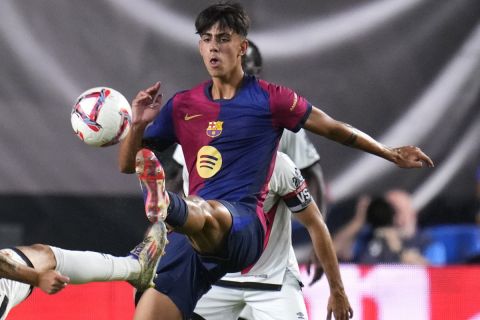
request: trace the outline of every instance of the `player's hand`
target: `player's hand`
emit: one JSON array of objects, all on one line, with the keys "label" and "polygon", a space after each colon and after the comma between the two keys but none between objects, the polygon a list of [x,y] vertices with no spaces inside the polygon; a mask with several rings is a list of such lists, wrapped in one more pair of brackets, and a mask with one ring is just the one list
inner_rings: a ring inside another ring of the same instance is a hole
[{"label": "player's hand", "polygon": [[311,271],[312,267],[314,269],[313,276],[309,284],[309,286],[311,286],[319,280],[320,280],[324,273],[324,270],[314,250],[312,248],[307,265],[307,274],[310,276]]},{"label": "player's hand", "polygon": [[329,299],[327,309],[327,320],[331,320],[333,315],[335,320],[345,320],[349,319],[353,317],[353,310],[351,307],[345,292],[342,289],[341,292],[331,293]]},{"label": "player's hand", "polygon": [[70,281],[69,277],[64,276],[57,271],[53,270],[48,270],[39,274],[38,278],[38,282],[37,286],[43,291],[48,294],[54,294],[60,291],[65,288]]},{"label": "player's hand", "polygon": [[162,100],[162,95],[160,92],[161,85],[160,82],[156,82],[155,84],[144,90],[139,91],[135,98],[133,99],[132,104],[132,122],[137,123],[142,123],[147,124],[154,120],[154,119],[159,112],[161,108]]},{"label": "player's hand", "polygon": [[394,153],[394,163],[401,168],[420,168],[425,165],[429,167],[433,167],[434,165],[433,161],[423,152],[422,152],[420,148],[413,146],[405,146],[401,147],[392,149]]}]

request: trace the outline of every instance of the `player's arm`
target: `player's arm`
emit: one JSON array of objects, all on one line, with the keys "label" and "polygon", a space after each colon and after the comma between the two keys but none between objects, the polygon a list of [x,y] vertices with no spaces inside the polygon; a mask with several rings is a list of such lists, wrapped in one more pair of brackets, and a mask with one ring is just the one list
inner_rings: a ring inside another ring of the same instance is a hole
[{"label": "player's arm", "polygon": [[333,245],[330,234],[319,210],[315,202],[313,200],[305,209],[295,214],[295,216],[306,228],[311,238],[314,250],[325,272],[330,288],[330,296],[328,304],[328,320],[333,313],[335,319],[350,319],[353,315],[353,311],[351,307],[346,294],[344,288],[339,269],[339,265]]},{"label": "player's arm", "polygon": [[313,198],[316,202],[319,208],[321,208],[321,212],[325,215],[327,206],[325,181],[324,181],[322,169],[319,160],[312,165],[302,169],[300,169],[302,176],[304,177],[308,187],[308,189]]},{"label": "player's arm", "polygon": [[121,172],[126,173],[135,173],[135,158],[137,151],[141,149],[143,136],[146,127],[156,116],[161,109],[162,95],[159,94],[160,88],[160,83],[158,82],[146,89],[138,92],[138,93],[132,102],[132,124],[128,134],[127,135],[120,145],[119,152],[119,167]]},{"label": "player's arm", "polygon": [[429,167],[433,167],[433,163],[431,159],[417,147],[411,146],[406,146],[395,148],[388,147],[380,143],[365,133],[345,123],[335,120],[316,107],[312,107],[312,110],[304,126],[304,128],[312,132],[323,136],[329,139],[370,153],[381,157],[394,163],[401,168],[417,168],[422,167],[424,163]]},{"label": "player's arm", "polygon": [[69,278],[62,275],[54,270],[48,270],[43,272],[39,272],[33,268],[20,264],[16,262],[5,254],[0,252],[0,278],[5,278],[31,285],[39,288],[46,293],[51,294],[56,293],[64,288],[69,281]]}]

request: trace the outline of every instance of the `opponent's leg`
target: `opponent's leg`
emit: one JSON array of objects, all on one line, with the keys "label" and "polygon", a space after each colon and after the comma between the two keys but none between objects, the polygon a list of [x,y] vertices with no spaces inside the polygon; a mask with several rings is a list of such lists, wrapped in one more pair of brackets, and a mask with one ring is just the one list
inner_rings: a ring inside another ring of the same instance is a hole
[{"label": "opponent's leg", "polygon": [[308,316],[300,284],[293,274],[289,271],[286,271],[281,291],[270,291],[252,290],[246,291],[246,302],[251,308],[251,316],[256,320],[271,320],[294,319],[303,319],[307,320]]},{"label": "opponent's leg", "polygon": [[[0,319],[5,319],[12,308],[20,303],[26,299],[30,293],[32,289],[30,285],[18,281],[14,281],[9,279],[0,277]],[[33,267],[32,262],[20,251],[16,249],[2,249],[0,252],[7,257],[17,263],[24,266]]]},{"label": "opponent's leg", "polygon": [[71,279],[71,283],[75,284],[79,284],[98,281],[110,281],[127,280],[139,290],[145,290],[153,285],[153,280],[157,266],[166,244],[166,229],[163,222],[157,222],[152,226],[143,242],[133,249],[130,255],[125,257],[117,257],[107,254],[89,251],[75,251],[41,245],[19,248],[29,256],[33,256],[32,261],[37,269],[36,261],[40,270],[47,268],[54,268]]},{"label": "opponent's leg", "polygon": [[227,288],[214,285],[198,302],[195,308],[195,313],[204,319],[213,320],[237,319],[245,305],[244,295],[245,291],[241,289]]}]

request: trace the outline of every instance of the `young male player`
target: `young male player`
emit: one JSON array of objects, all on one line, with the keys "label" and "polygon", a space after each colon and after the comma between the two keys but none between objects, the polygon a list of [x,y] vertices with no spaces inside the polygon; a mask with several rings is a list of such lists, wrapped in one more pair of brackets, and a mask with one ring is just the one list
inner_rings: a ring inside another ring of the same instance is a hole
[{"label": "young male player", "polygon": [[[421,167],[423,162],[432,167],[432,161],[420,149],[411,146],[391,148],[382,145],[367,135],[341,122],[334,120],[290,89],[272,84],[243,74],[241,59],[248,47],[247,35],[249,24],[248,16],[239,4],[214,4],[201,12],[196,19],[195,26],[200,37],[199,50],[211,79],[190,90],[177,93],[161,110],[161,96],[157,96],[160,89],[159,83],[139,92],[132,102],[133,120],[131,130],[120,146],[119,163],[121,172],[132,173],[136,170],[149,193],[146,205],[147,215],[151,221],[163,220],[178,232],[186,234],[191,245],[172,252],[171,246],[165,257],[172,269],[164,269],[163,278],[157,277],[155,289],[148,289],[139,301],[134,319],[181,319],[190,316],[198,298],[210,289],[211,284],[228,272],[237,272],[248,267],[257,261],[263,251],[265,235],[271,227],[263,213],[263,204],[275,159],[278,142],[284,129],[296,131],[302,127],[333,140],[382,157],[403,168]],[[140,149],[145,146],[155,150],[161,150],[175,142],[182,145],[189,174],[190,196],[186,199],[165,191],[162,171],[153,154]],[[334,305],[335,313],[346,315],[340,319],[349,318],[349,305]],[[179,268],[189,268],[191,277],[187,279],[178,277],[175,271]]]},{"label": "young male player", "polygon": [[159,222],[152,225],[144,240],[132,250],[130,255],[125,257],[116,257],[106,254],[89,251],[72,251],[42,244],[5,249],[0,250],[0,320],[4,320],[12,308],[26,299],[31,292],[33,287],[38,287],[47,294],[54,294],[66,287],[67,283],[78,284],[103,281],[128,281],[139,290],[144,290],[153,285],[152,281],[160,258],[164,250],[166,239],[166,230],[163,222]]},{"label": "young male player", "polygon": [[[250,269],[240,272],[226,275],[213,286],[199,301],[195,309],[195,313],[200,316],[192,319],[207,319],[212,320],[237,319],[245,308],[249,306],[251,319],[308,319],[307,311],[301,290],[300,273],[291,240],[291,223],[292,213],[308,230],[316,253],[324,268],[332,293],[337,291],[344,292],[334,248],[327,228],[324,222],[320,211],[310,195],[303,177],[288,156],[282,153],[278,153],[273,173],[269,185],[269,190],[264,206],[264,210],[272,226],[266,248],[259,259]],[[327,308],[330,315],[333,310],[332,304],[335,300],[331,299]],[[346,304],[349,301],[345,295]]]}]

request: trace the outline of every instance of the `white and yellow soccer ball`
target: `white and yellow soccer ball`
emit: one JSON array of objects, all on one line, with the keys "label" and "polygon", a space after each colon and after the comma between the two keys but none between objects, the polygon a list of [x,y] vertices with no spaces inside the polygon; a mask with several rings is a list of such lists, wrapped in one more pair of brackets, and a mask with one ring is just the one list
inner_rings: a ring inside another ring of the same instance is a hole
[{"label": "white and yellow soccer ball", "polygon": [[72,127],[75,133],[82,141],[88,145],[98,147],[104,147],[116,144],[126,137],[131,125],[132,113],[130,104],[123,94],[114,89],[107,87],[96,87],[85,91],[78,97],[76,102],[72,109],[71,116],[71,121]]}]

